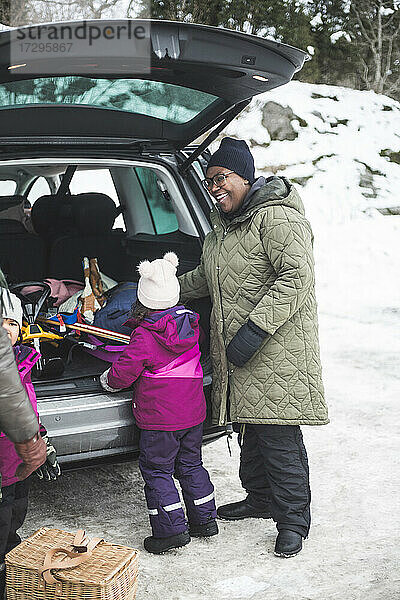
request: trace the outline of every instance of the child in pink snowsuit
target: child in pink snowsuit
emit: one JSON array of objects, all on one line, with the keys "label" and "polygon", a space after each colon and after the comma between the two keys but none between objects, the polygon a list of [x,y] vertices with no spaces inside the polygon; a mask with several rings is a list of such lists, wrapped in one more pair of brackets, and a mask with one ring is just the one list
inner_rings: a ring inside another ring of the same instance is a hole
[{"label": "child in pink snowsuit", "polygon": [[[0,433],[0,466],[2,499],[0,503],[0,563],[3,567],[0,576],[0,598],[3,598],[5,582],[4,561],[5,554],[19,544],[21,540],[17,532],[24,522],[27,511],[29,489],[31,481],[31,476],[21,482],[15,474],[18,465],[22,462],[16,451],[13,443],[6,437],[4,433]],[[8,292],[3,294],[4,300],[3,321],[0,325],[6,329],[11,343],[14,347],[15,356],[20,377],[35,412],[37,415],[37,402],[30,376],[31,370],[40,356],[34,349],[17,344],[22,324],[22,308],[20,300],[14,295]]]},{"label": "child in pink snowsuit", "polygon": [[[139,264],[138,300],[131,320],[126,323],[133,329],[129,344],[116,363],[100,377],[105,390],[112,391],[128,387],[134,383],[133,410],[137,426],[141,429],[139,466],[145,483],[145,493],[153,535],[143,540],[146,551],[158,554],[187,544],[192,537],[208,537],[218,533],[213,486],[208,473],[202,464],[201,449],[203,422],[206,416],[206,405],[203,390],[203,375],[200,362],[198,314],[178,304],[180,289],[176,273],[179,258],[171,251],[161,259]],[[187,524],[178,491],[173,480],[174,475],[180,482],[188,520]]]},{"label": "child in pink snowsuit", "polygon": [[[0,599],[4,598],[5,576],[4,559],[5,555],[20,543],[21,539],[17,531],[23,524],[27,513],[29,490],[33,476],[21,481],[15,475],[16,469],[23,462],[17,454],[13,443],[6,437],[4,433],[0,432],[0,463],[1,485],[0,516]],[[31,372],[41,355],[34,349],[19,343],[23,316],[20,299],[10,292],[3,293],[4,300],[3,321],[0,325],[6,329],[11,343],[14,349],[15,359],[22,383],[34,410],[37,416],[37,399],[31,379]],[[47,446],[47,461],[35,471],[39,479],[54,480],[62,473],[57,460],[56,451],[47,436],[47,432],[44,426],[40,422],[40,433]]]}]

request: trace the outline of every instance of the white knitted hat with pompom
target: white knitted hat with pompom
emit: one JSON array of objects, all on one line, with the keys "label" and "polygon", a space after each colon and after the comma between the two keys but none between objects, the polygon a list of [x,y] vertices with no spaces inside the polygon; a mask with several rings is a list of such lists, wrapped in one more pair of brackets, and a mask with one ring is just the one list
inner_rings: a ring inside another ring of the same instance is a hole
[{"label": "white knitted hat with pompom", "polygon": [[174,306],[178,303],[180,294],[180,286],[176,275],[177,267],[179,263],[177,255],[173,252],[167,252],[162,259],[157,259],[151,262],[147,260],[140,263],[138,269],[140,276],[137,295],[138,299],[145,307],[156,310],[161,310],[170,308]]},{"label": "white knitted hat with pompom", "polygon": [[23,314],[22,305],[20,299],[14,294],[8,291],[3,289],[3,310],[2,315],[3,319],[7,318],[15,321],[19,324],[20,330],[22,327]]}]

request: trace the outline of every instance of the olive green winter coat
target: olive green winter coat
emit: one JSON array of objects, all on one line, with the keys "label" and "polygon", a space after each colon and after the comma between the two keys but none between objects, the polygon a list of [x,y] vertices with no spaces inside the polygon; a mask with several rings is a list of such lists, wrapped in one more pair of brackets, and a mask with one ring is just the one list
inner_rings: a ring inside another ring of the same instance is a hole
[{"label": "olive green winter coat", "polygon": [[[260,424],[321,425],[329,422],[324,397],[319,350],[317,312],[314,288],[313,234],[304,214],[304,207],[296,190],[291,186],[289,191],[281,178],[275,178],[256,191],[243,213],[229,221],[215,207],[211,212],[212,231],[206,236],[200,266],[180,278],[181,293],[184,300],[210,295],[212,303],[211,326],[211,356],[213,367],[213,388],[212,393],[213,423],[223,424],[228,420],[237,422]],[[238,330],[249,319],[269,334],[259,349],[242,368],[227,362],[226,347]],[[227,403],[229,389],[229,410]]]}]

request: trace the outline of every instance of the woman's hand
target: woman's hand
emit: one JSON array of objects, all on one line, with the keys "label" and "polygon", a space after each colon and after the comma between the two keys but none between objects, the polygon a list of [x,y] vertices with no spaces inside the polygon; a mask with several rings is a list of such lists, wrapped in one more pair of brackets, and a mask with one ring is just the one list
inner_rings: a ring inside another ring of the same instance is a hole
[{"label": "woman's hand", "polygon": [[41,465],[46,461],[46,444],[38,433],[32,438],[22,442],[15,443],[15,449],[18,455],[23,461],[17,468],[15,474],[21,481],[25,479],[30,475]]},{"label": "woman's hand", "polygon": [[226,354],[229,361],[237,366],[241,367],[245,365],[269,336],[269,334],[256,325],[249,319],[238,331],[227,346]]}]

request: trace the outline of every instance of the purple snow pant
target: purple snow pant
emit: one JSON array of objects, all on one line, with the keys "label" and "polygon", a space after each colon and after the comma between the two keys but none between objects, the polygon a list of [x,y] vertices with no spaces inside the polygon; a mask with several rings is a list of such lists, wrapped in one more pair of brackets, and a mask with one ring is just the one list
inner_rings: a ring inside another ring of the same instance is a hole
[{"label": "purple snow pant", "polygon": [[187,524],[178,491],[173,480],[174,475],[179,481],[181,486],[189,524],[202,524],[217,517],[214,496],[214,489],[207,471],[202,465],[201,448],[203,424],[186,429],[177,431],[141,430],[140,445],[139,467],[145,483],[145,493],[153,536],[160,538],[176,535],[187,530]]}]

